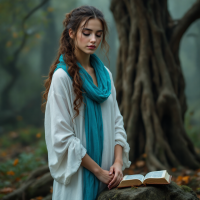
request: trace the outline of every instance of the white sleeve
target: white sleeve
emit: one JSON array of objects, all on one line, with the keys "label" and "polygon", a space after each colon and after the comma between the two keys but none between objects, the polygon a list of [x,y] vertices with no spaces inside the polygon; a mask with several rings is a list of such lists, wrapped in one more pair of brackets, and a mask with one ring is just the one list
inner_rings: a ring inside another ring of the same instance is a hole
[{"label": "white sleeve", "polygon": [[[52,90],[50,96],[48,96],[48,100],[46,105],[45,116],[45,138],[47,146],[48,154],[48,163],[51,175],[56,181],[65,185],[69,184],[71,179],[72,175],[76,173],[81,164],[82,160],[86,153],[86,150],[81,143],[80,139],[76,137],[73,128],[72,118],[69,112],[69,100],[63,96],[62,91],[63,89],[65,93],[67,88],[65,88],[61,77],[59,80],[57,76],[54,81]],[[58,90],[55,88],[59,88]]]},{"label": "white sleeve", "polygon": [[115,145],[118,144],[122,146],[123,147],[123,151],[122,155],[123,159],[123,163],[122,170],[123,170],[130,167],[131,163],[129,160],[129,154],[130,148],[128,143],[127,142],[127,135],[125,131],[124,126],[123,117],[120,112],[116,98],[116,91],[113,80],[112,78],[112,84],[114,96],[114,104],[115,122]]},{"label": "white sleeve", "polygon": [[128,143],[127,142],[127,135],[124,128],[123,118],[119,110],[118,104],[115,98],[115,145],[118,144],[122,146],[123,147],[123,151],[122,155],[123,159],[123,163],[122,170],[123,170],[130,167],[131,163],[129,160],[129,154],[130,148]]}]

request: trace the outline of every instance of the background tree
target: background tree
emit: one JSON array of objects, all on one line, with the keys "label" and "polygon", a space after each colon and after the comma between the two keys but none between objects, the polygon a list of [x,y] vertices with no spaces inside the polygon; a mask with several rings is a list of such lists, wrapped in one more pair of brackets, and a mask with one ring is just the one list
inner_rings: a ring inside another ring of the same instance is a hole
[{"label": "background tree", "polygon": [[112,0],[110,8],[113,13],[116,23],[120,44],[117,65],[117,75],[116,82],[117,100],[122,114],[124,118],[124,125],[126,129],[131,150],[129,156],[133,163],[142,154],[147,154],[146,163],[149,170],[169,169],[172,167],[187,167],[195,169],[200,167],[200,157],[196,152],[192,143],[185,131],[184,126],[184,115],[187,109],[186,98],[184,92],[185,84],[180,64],[179,55],[179,46],[182,36],[190,25],[200,17],[200,0],[195,3],[180,20],[173,20],[169,13],[168,9],[167,0],[124,0],[122,1]]},{"label": "background tree", "polygon": [[[35,35],[36,39],[41,36],[38,33],[39,23],[37,16],[30,20],[31,16],[44,5],[49,1],[47,0],[30,2],[24,1],[5,1],[5,0],[1,2],[1,13],[3,17],[0,21],[2,34],[1,35],[0,42],[1,46],[0,51],[0,63],[1,75],[3,74],[6,76],[1,78],[1,94],[0,109],[1,111],[0,124],[4,124],[12,122],[16,120],[16,115],[21,112],[11,104],[13,99],[10,96],[12,91],[18,80],[22,75],[24,70],[18,63],[20,56],[24,50],[33,45],[34,41],[35,40],[29,41],[28,40],[29,37]],[[36,26],[35,21],[38,21],[37,25]],[[29,20],[28,26],[27,24],[27,20]],[[40,22],[42,22],[41,17]],[[29,76],[29,74],[26,75]]]}]

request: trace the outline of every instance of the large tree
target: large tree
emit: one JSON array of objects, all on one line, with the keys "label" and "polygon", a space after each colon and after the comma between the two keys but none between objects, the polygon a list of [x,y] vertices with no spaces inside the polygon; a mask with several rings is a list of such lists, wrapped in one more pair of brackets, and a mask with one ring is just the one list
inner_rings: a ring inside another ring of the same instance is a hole
[{"label": "large tree", "polygon": [[193,5],[180,20],[173,20],[168,10],[167,0],[112,0],[110,8],[114,16],[118,33],[120,45],[118,54],[117,69],[117,76],[115,84],[117,93],[117,100],[122,114],[124,118],[124,126],[126,130],[129,144],[131,149],[129,155],[132,162],[136,161],[139,156],[146,153],[146,163],[149,170],[170,169],[173,167],[187,167],[195,169],[200,167],[200,158],[195,149],[184,128],[184,115],[187,109],[186,98],[184,93],[185,85],[184,79],[179,58],[179,49],[181,38],[190,25],[200,17],[200,0],[197,0]]},{"label": "large tree", "polygon": [[[0,127],[7,123],[11,123],[16,122],[16,116],[26,109],[28,104],[28,103],[19,111],[17,107],[12,105],[12,100],[11,96],[12,90],[16,87],[17,81],[21,78],[23,73],[21,67],[19,64],[19,60],[24,50],[32,45],[29,40],[29,37],[36,34],[36,26],[40,25],[39,21],[45,21],[41,20],[41,16],[36,16],[30,20],[30,19],[42,6],[46,4],[49,0],[39,0],[35,1],[15,0],[14,2],[10,0],[2,0],[0,4],[0,10],[3,17],[0,20],[0,29],[1,33],[0,42],[0,72],[7,76],[1,76],[1,82],[0,91],[1,95],[0,104],[0,113],[1,111],[0,120]],[[33,38],[31,42],[36,42]],[[27,20],[29,23],[28,25]]]}]

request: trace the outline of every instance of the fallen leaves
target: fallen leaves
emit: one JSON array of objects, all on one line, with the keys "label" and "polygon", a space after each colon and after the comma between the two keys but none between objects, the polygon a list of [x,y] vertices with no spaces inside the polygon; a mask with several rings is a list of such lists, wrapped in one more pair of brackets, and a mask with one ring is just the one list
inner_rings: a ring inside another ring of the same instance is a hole
[{"label": "fallen leaves", "polygon": [[14,160],[13,165],[15,166],[19,163],[19,159],[18,158]]},{"label": "fallen leaves", "polygon": [[53,187],[51,185],[50,189],[50,193],[53,193]]},{"label": "fallen leaves", "polygon": [[136,165],[138,168],[140,167],[143,167],[145,164],[145,162],[141,160],[142,161],[138,161],[137,160]]},{"label": "fallen leaves", "polygon": [[15,172],[11,171],[7,171],[7,175],[10,175],[14,176],[15,174]]},{"label": "fallen leaves", "polygon": [[188,184],[190,179],[190,176],[179,176],[177,177],[175,182],[179,185]]},{"label": "fallen leaves", "polygon": [[12,131],[9,133],[9,137],[13,139],[17,138],[18,137],[18,133],[14,131]]},{"label": "fallen leaves", "polygon": [[10,193],[14,190],[16,189],[10,187],[6,187],[0,190],[0,194],[6,194]]},{"label": "fallen leaves", "polygon": [[36,200],[42,200],[44,198],[41,196],[37,197],[36,196]]},{"label": "fallen leaves", "polygon": [[38,138],[42,137],[41,136],[41,133],[37,133],[36,136]]},{"label": "fallen leaves", "polygon": [[15,32],[12,33],[14,34],[12,34],[14,38],[17,38],[18,36],[19,35]]},{"label": "fallen leaves", "polygon": [[[171,173],[170,173],[172,176],[172,181],[176,182],[176,184],[182,186],[182,185],[186,185],[191,188],[192,188],[193,191],[197,191],[197,188],[199,188],[200,176],[200,168],[196,170],[189,169],[185,168],[181,170],[177,168],[173,167],[175,168],[171,168],[172,175]],[[141,159],[131,164],[131,166],[127,169],[124,170],[123,173],[125,175],[141,174],[145,176],[149,171],[148,170],[146,164],[145,159],[144,159],[146,155],[144,153]],[[200,189],[198,194],[199,196],[200,194]]]},{"label": "fallen leaves", "polygon": [[53,12],[55,10],[51,7],[49,7],[47,8],[48,12]]},{"label": "fallen leaves", "polygon": [[10,47],[12,44],[11,40],[10,42],[9,40],[6,44],[6,47]]},{"label": "fallen leaves", "polygon": [[171,171],[174,172],[178,169],[175,168],[172,168]]},{"label": "fallen leaves", "polygon": [[1,156],[3,157],[7,157],[5,156],[7,155],[5,151],[3,151],[2,153],[1,151]]},{"label": "fallen leaves", "polygon": [[17,117],[16,115],[16,119],[19,121],[22,121],[23,119],[23,117],[19,115]]},{"label": "fallen leaves", "polygon": [[38,39],[42,38],[41,37],[41,35],[37,33],[36,35],[35,33],[35,37]]},{"label": "fallen leaves", "polygon": [[182,180],[183,184],[188,184],[190,179],[190,176],[185,176],[181,178],[183,179]]},{"label": "fallen leaves", "polygon": [[36,197],[29,200],[42,200],[44,198],[41,196]]}]

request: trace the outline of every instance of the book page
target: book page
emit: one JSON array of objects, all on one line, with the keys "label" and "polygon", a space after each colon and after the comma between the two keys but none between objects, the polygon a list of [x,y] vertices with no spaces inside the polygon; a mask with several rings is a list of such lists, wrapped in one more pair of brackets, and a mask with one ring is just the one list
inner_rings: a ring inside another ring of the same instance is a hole
[{"label": "book page", "polygon": [[134,175],[126,175],[123,180],[130,180],[137,179],[141,181],[142,183],[144,179],[144,176],[140,174],[136,174]]},{"label": "book page", "polygon": [[144,179],[151,178],[161,178],[165,176],[165,174],[166,170],[162,170],[160,171],[155,171],[147,173]]},{"label": "book page", "polygon": [[170,176],[167,171],[165,177],[168,182],[170,182]]}]

